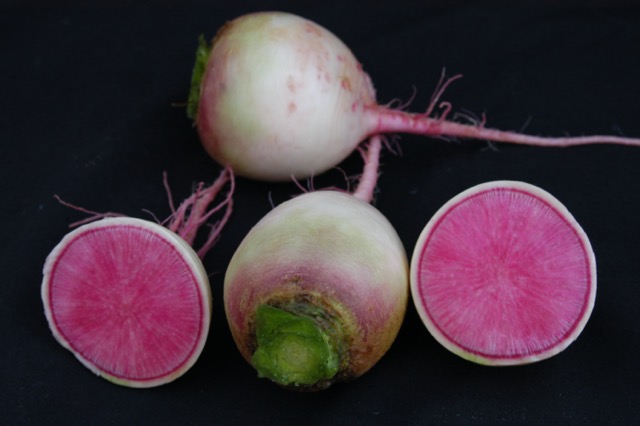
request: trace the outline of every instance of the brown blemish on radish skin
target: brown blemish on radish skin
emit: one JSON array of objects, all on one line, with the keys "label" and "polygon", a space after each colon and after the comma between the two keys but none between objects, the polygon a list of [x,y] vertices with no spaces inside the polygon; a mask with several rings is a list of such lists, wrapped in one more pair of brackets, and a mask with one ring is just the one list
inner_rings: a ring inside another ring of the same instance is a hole
[{"label": "brown blemish on radish skin", "polygon": [[349,77],[345,76],[341,78],[341,87],[349,92],[353,92],[352,91],[351,83]]},{"label": "brown blemish on radish skin", "polygon": [[294,77],[291,74],[287,79],[286,85],[290,92],[295,94],[297,89]]},{"label": "brown blemish on radish skin", "polygon": [[318,38],[322,38],[323,34],[323,30],[313,23],[309,21],[305,21],[303,25],[306,32],[314,35],[318,37]]}]

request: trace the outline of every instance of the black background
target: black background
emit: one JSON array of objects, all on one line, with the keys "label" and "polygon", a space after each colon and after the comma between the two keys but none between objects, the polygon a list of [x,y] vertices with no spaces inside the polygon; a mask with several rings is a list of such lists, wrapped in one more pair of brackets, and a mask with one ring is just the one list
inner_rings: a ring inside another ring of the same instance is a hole
[{"label": "black background", "polygon": [[[163,387],[141,390],[119,387],[93,375],[53,339],[46,322],[40,298],[41,270],[47,255],[68,230],[67,224],[84,216],[55,202],[53,194],[88,208],[150,218],[142,209],[169,215],[161,174],[166,170],[176,199],[187,197],[194,181],[213,181],[220,168],[206,156],[180,103],[186,100],[198,34],[211,37],[225,21],[252,10],[277,9],[298,13],[330,29],[349,45],[372,77],[380,103],[409,98],[416,87],[412,110],[424,110],[444,66],[449,74],[465,74],[444,95],[456,109],[488,114],[488,126],[547,135],[609,133],[640,137],[640,8],[608,2],[571,5],[443,2],[253,2],[177,1],[153,2],[58,3],[58,7],[9,1],[0,6],[0,125],[1,251],[0,260],[0,424],[248,424],[252,422],[327,424],[634,424],[640,416],[640,348],[639,289],[640,147],[600,146],[554,149],[502,145],[493,150],[482,141],[449,142],[403,135],[400,156],[385,152],[376,206],[394,224],[409,254],[427,220],[445,201],[474,184],[497,179],[522,180],[545,188],[564,203],[588,233],[598,260],[598,292],[594,312],[582,335],[566,351],[546,361],[522,367],[492,368],[475,365],[450,354],[430,337],[411,304],[400,335],[388,354],[364,377],[319,393],[299,394],[258,379],[236,350],[227,328],[221,300],[224,269],[242,236],[271,208],[269,198],[278,204],[299,191],[294,185],[237,181],[235,212],[216,248],[205,258],[215,299],[210,337],[199,361],[185,376]],[[316,186],[343,184],[341,172],[330,172],[316,180]],[[350,174],[358,173],[362,163],[356,154],[340,165]]]}]

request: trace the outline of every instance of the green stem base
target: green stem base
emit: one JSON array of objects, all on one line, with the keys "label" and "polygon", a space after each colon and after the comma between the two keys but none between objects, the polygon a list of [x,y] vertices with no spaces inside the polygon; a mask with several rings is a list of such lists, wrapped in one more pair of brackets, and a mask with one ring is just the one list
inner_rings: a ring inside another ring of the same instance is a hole
[{"label": "green stem base", "polygon": [[297,315],[269,305],[262,305],[257,308],[256,319],[256,327],[257,349],[252,358],[252,363],[260,377],[264,377],[284,386],[313,386],[324,381],[329,381],[337,374],[340,368],[340,357],[337,344],[332,337],[322,329],[314,319],[303,315]]}]

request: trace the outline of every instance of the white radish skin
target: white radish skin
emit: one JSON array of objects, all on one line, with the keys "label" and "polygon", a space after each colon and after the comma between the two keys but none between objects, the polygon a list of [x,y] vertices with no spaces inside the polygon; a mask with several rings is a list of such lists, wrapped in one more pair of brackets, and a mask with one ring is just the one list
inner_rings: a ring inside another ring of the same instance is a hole
[{"label": "white radish skin", "polygon": [[[556,147],[596,143],[610,143],[640,146],[640,139],[611,136],[599,136],[547,138],[485,128],[481,125],[467,125],[445,120],[451,106],[446,102],[438,104],[438,99],[448,84],[457,77],[441,82],[426,113],[416,114],[390,109],[376,104],[375,93],[369,77],[347,46],[328,30],[299,16],[278,12],[263,12],[241,16],[222,27],[215,38],[201,82],[195,119],[201,141],[207,152],[220,164],[229,165],[240,175],[260,180],[279,181],[316,175],[339,164],[363,141],[374,135],[400,132],[421,134],[426,136],[472,138],[497,142]],[[436,118],[430,116],[437,108],[443,108],[441,116]]]},{"label": "white radish skin", "polygon": [[460,193],[445,204],[428,222],[417,241],[411,261],[411,293],[416,308],[427,329],[440,344],[460,357],[480,364],[497,366],[526,364],[547,359],[563,351],[581,334],[593,310],[596,294],[596,263],[594,253],[586,234],[564,205],[544,190],[523,182],[497,181],[478,185]]},{"label": "white radish skin", "polygon": [[320,173],[340,162],[353,151],[366,134],[367,120],[363,106],[375,104],[375,95],[368,76],[364,73],[348,48],[337,38],[312,22],[285,13],[255,13],[228,23],[216,38],[202,84],[201,100],[196,121],[201,139],[208,153],[221,164],[229,164],[237,174],[263,180],[287,180],[293,176],[301,178]]}]

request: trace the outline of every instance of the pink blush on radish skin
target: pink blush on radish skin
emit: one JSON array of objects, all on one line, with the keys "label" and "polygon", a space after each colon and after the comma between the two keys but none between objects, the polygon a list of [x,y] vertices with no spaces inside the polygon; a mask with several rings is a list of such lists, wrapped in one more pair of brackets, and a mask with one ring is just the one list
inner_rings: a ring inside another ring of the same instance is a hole
[{"label": "pink blush on radish skin", "polygon": [[463,192],[443,206],[425,227],[417,243],[412,262],[411,288],[416,306],[424,323],[437,340],[450,350],[468,360],[491,365],[523,364],[544,359],[559,353],[575,340],[585,326],[593,307],[596,289],[595,257],[585,233],[564,206],[549,194],[529,184],[501,181],[479,185]]}]

